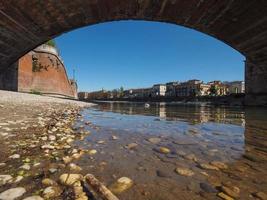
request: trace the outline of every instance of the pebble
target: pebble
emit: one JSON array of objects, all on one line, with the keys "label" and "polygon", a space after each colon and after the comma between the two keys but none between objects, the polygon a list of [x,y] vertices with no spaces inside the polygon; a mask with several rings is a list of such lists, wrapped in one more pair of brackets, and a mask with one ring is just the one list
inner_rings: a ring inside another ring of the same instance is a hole
[{"label": "pebble", "polygon": [[19,176],[16,177],[13,182],[16,183],[20,182],[24,177],[19,175]]},{"label": "pebble", "polygon": [[47,136],[44,136],[40,138],[42,139],[40,140],[47,141],[48,137],[47,139]]},{"label": "pebble", "polygon": [[58,169],[54,168],[50,168],[48,171],[52,174],[58,171]]},{"label": "pebble", "polygon": [[193,176],[194,174],[194,172],[192,170],[184,168],[179,168],[179,167],[175,169],[175,172],[179,174],[179,175],[186,176]]},{"label": "pebble", "polygon": [[8,157],[11,159],[19,159],[20,157],[20,155],[18,154],[14,154]]},{"label": "pebble", "polygon": [[12,180],[14,178],[10,175],[0,175],[0,186],[2,186],[6,184]]},{"label": "pebble", "polygon": [[130,178],[126,177],[122,177],[120,178],[113,184],[109,187],[110,191],[114,193],[115,194],[119,194],[127,190],[132,187],[133,183],[133,182]]},{"label": "pebble", "polygon": [[219,168],[215,166],[208,164],[207,164],[201,163],[203,164],[199,164],[199,167],[203,169],[214,170],[219,170]]},{"label": "pebble", "polygon": [[159,150],[160,153],[167,154],[171,152],[170,149],[169,149],[165,147],[160,147]]},{"label": "pebble", "polygon": [[77,159],[78,159],[85,153],[83,152],[79,152],[81,153],[76,153],[72,155],[72,158]]},{"label": "pebble", "polygon": [[82,170],[82,168],[74,163],[70,163],[69,165],[69,169],[72,171],[77,171],[78,172]]},{"label": "pebble", "polygon": [[43,198],[39,196],[32,196],[28,197],[23,199],[24,200],[43,200]]},{"label": "pebble", "polygon": [[14,200],[20,197],[25,193],[26,193],[26,190],[22,187],[18,187],[16,188],[12,188],[5,191],[1,193],[0,194],[0,199],[3,200]]},{"label": "pebble", "polygon": [[88,153],[89,155],[93,155],[97,153],[97,150],[93,149],[94,150],[89,150]]},{"label": "pebble", "polygon": [[7,166],[6,165],[6,163],[0,163],[0,168]]},{"label": "pebble", "polygon": [[118,138],[117,136],[113,135],[112,134],[112,139],[115,140],[119,139]]},{"label": "pebble", "polygon": [[153,144],[157,144],[161,142],[161,139],[159,138],[149,138],[148,141]]},{"label": "pebble", "polygon": [[50,141],[55,141],[56,140],[56,136],[52,135],[50,135],[49,138]]},{"label": "pebble", "polygon": [[188,160],[193,160],[191,161],[197,162],[197,157],[193,154],[187,154],[189,155],[185,155],[184,158]]},{"label": "pebble", "polygon": [[209,184],[207,183],[200,183],[200,188],[204,191],[208,193],[217,193],[218,191],[213,187]]},{"label": "pebble", "polygon": [[221,186],[220,189],[221,191],[234,198],[238,198],[239,197],[240,189],[238,187],[234,186],[230,188],[231,187]]},{"label": "pebble", "polygon": [[255,193],[252,195],[260,199],[261,200],[267,200],[267,194],[263,192],[259,192]]},{"label": "pebble", "polygon": [[62,158],[64,163],[67,164],[69,163],[74,159],[68,156],[66,156]]},{"label": "pebble", "polygon": [[227,195],[222,192],[221,192],[216,195],[225,200],[235,200],[233,198]]},{"label": "pebble", "polygon": [[135,148],[139,145],[136,143],[131,143],[127,145],[126,148],[131,149]]},{"label": "pebble", "polygon": [[220,169],[227,169],[228,167],[225,163],[218,161],[214,161],[210,162],[210,164]]},{"label": "pebble", "polygon": [[50,186],[46,188],[45,188],[43,192],[44,198],[47,199],[52,199],[56,197],[60,196],[61,192],[61,189],[58,187],[54,186]]},{"label": "pebble", "polygon": [[55,147],[51,145],[42,145],[41,148],[44,149],[48,149],[52,150],[56,148]]},{"label": "pebble", "polygon": [[70,186],[72,185],[76,182],[78,182],[82,180],[83,178],[84,177],[80,174],[62,174],[59,179],[61,184],[64,185]]},{"label": "pebble", "polygon": [[19,168],[26,170],[30,170],[31,168],[29,164],[25,164],[23,165]]},{"label": "pebble", "polygon": [[42,180],[42,184],[46,186],[50,186],[57,185],[57,184],[54,180],[47,178],[46,178]]}]

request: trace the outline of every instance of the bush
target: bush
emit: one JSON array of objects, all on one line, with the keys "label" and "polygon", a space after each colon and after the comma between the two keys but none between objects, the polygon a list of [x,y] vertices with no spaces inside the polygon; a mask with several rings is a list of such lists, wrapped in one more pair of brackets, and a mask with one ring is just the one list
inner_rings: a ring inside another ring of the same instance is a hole
[{"label": "bush", "polygon": [[56,44],[54,40],[50,40],[46,42],[46,45],[52,46],[52,47],[56,48]]},{"label": "bush", "polygon": [[43,94],[39,91],[38,90],[32,89],[30,93],[33,94],[37,95],[41,95]]}]

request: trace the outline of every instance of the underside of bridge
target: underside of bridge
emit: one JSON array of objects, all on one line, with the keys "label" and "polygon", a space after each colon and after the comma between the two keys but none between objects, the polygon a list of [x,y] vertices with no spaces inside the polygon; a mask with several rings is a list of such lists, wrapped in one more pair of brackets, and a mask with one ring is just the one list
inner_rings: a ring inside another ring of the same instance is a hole
[{"label": "underside of bridge", "polygon": [[15,72],[13,63],[27,52],[50,39],[77,28],[109,21],[124,20],[130,19],[166,22],[188,27],[210,35],[224,42],[243,54],[246,58],[245,70],[246,92],[247,104],[255,105],[258,104],[262,105],[267,103],[267,0],[159,0],[76,0],[72,1],[68,0],[48,0],[44,1],[36,0],[0,0],[0,80],[9,80],[10,74]]}]

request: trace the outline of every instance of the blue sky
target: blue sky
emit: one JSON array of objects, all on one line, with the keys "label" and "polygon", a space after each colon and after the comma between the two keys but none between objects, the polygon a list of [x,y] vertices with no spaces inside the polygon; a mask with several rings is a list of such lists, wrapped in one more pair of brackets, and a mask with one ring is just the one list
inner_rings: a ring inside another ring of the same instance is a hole
[{"label": "blue sky", "polygon": [[117,22],[110,22],[81,28],[62,35],[55,39],[67,69],[69,76],[72,77],[72,72],[75,68],[79,91],[91,91],[103,89],[112,89],[121,87],[128,88],[148,87],[156,83],[163,83],[176,80],[181,81],[196,78],[204,81],[219,80],[244,80],[244,57],[238,52],[222,42],[207,35],[184,27],[165,23],[138,21],[121,21]]}]

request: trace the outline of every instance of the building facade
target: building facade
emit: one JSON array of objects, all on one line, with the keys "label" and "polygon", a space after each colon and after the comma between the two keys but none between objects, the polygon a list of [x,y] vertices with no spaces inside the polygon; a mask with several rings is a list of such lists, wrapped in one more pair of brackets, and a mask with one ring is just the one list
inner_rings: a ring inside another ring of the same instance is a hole
[{"label": "building facade", "polygon": [[226,86],[227,84],[228,89],[228,93],[231,94],[240,94],[245,93],[245,82],[243,81],[234,81],[232,82],[225,82]]},{"label": "building facade", "polygon": [[223,96],[228,94],[228,89],[227,85],[223,83],[220,81],[215,80],[215,81],[208,82],[208,83],[210,86],[210,95],[215,96]]},{"label": "building facade", "polygon": [[166,85],[164,84],[155,84],[155,86],[154,84],[152,88],[151,95],[153,97],[161,97],[166,95]]},{"label": "building facade", "polygon": [[176,86],[180,83],[177,81],[175,82],[170,82],[166,83],[166,96],[169,97],[175,97],[176,95]]}]

